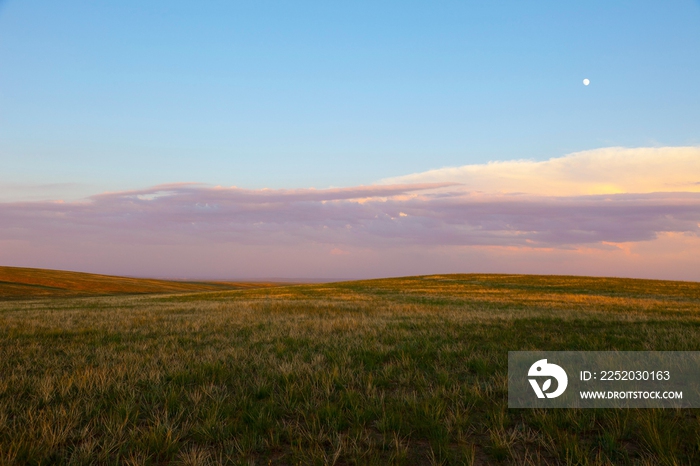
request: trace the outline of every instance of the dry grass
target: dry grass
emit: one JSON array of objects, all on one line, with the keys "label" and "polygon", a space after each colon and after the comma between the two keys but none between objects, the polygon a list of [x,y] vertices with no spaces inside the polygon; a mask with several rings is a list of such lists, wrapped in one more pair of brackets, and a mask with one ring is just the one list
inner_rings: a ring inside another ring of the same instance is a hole
[{"label": "dry grass", "polygon": [[111,276],[64,271],[11,267],[0,267],[0,299],[24,299],[30,297],[70,297],[131,294],[176,293],[206,291],[216,291],[277,286],[280,284],[256,282],[190,282],[133,278]]},{"label": "dry grass", "polygon": [[377,464],[700,464],[700,418],[698,410],[507,410],[507,350],[697,350],[700,346],[700,284],[587,278],[477,275],[437,276],[191,294],[7,301],[0,303],[0,464]]}]

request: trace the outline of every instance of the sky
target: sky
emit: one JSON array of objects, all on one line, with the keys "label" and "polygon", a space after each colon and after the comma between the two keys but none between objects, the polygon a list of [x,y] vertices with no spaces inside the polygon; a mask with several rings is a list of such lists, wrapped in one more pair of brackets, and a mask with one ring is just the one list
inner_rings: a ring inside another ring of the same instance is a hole
[{"label": "sky", "polygon": [[0,0],[0,264],[172,278],[304,278],[335,279],[458,272],[553,273],[700,280],[700,85],[700,1],[478,2],[181,2]]}]

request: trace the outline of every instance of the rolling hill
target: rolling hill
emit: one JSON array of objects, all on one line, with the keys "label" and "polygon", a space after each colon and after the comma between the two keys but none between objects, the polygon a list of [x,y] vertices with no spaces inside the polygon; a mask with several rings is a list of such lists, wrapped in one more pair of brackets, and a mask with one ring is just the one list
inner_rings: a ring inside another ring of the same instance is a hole
[{"label": "rolling hill", "polygon": [[[168,282],[40,270],[3,268],[4,293],[108,294],[88,299],[57,298],[0,300],[0,464],[108,464],[411,465],[700,465],[700,409],[512,409],[508,407],[508,351],[698,351],[700,347],[700,283],[566,276],[453,274],[231,290],[223,288],[261,284]],[[188,290],[187,294],[158,295],[117,293],[162,293]],[[194,289],[223,291],[196,293]]]},{"label": "rolling hill", "polygon": [[205,282],[165,280],[134,278],[65,271],[42,269],[11,267],[0,266],[0,299],[40,298],[45,297],[70,297],[139,294],[172,293],[218,291],[278,286],[274,283],[254,282]]}]

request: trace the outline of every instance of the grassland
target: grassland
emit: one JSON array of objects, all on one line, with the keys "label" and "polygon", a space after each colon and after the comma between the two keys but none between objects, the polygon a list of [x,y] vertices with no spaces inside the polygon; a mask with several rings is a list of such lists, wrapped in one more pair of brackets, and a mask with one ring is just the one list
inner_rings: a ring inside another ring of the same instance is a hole
[{"label": "grassland", "polygon": [[244,282],[207,282],[160,280],[123,277],[54,270],[0,266],[0,299],[17,299],[32,297],[68,297],[165,293],[174,293],[229,290],[278,286],[278,283]]},{"label": "grassland", "polygon": [[700,350],[700,283],[566,277],[479,275],[445,275],[314,285],[157,295],[9,300],[0,302],[0,464],[285,464],[289,465],[326,464],[606,464],[683,465],[700,464],[700,410],[581,410],[569,409],[515,410],[507,408],[507,350]]}]

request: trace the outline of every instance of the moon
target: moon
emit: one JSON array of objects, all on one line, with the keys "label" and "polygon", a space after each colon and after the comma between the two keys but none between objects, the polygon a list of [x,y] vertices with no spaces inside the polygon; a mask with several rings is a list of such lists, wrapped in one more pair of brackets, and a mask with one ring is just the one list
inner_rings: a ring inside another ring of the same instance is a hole
[{"label": "moon", "polygon": [[584,86],[588,86],[590,84],[590,80],[588,78],[584,78],[586,79],[583,79],[583,82]]}]

